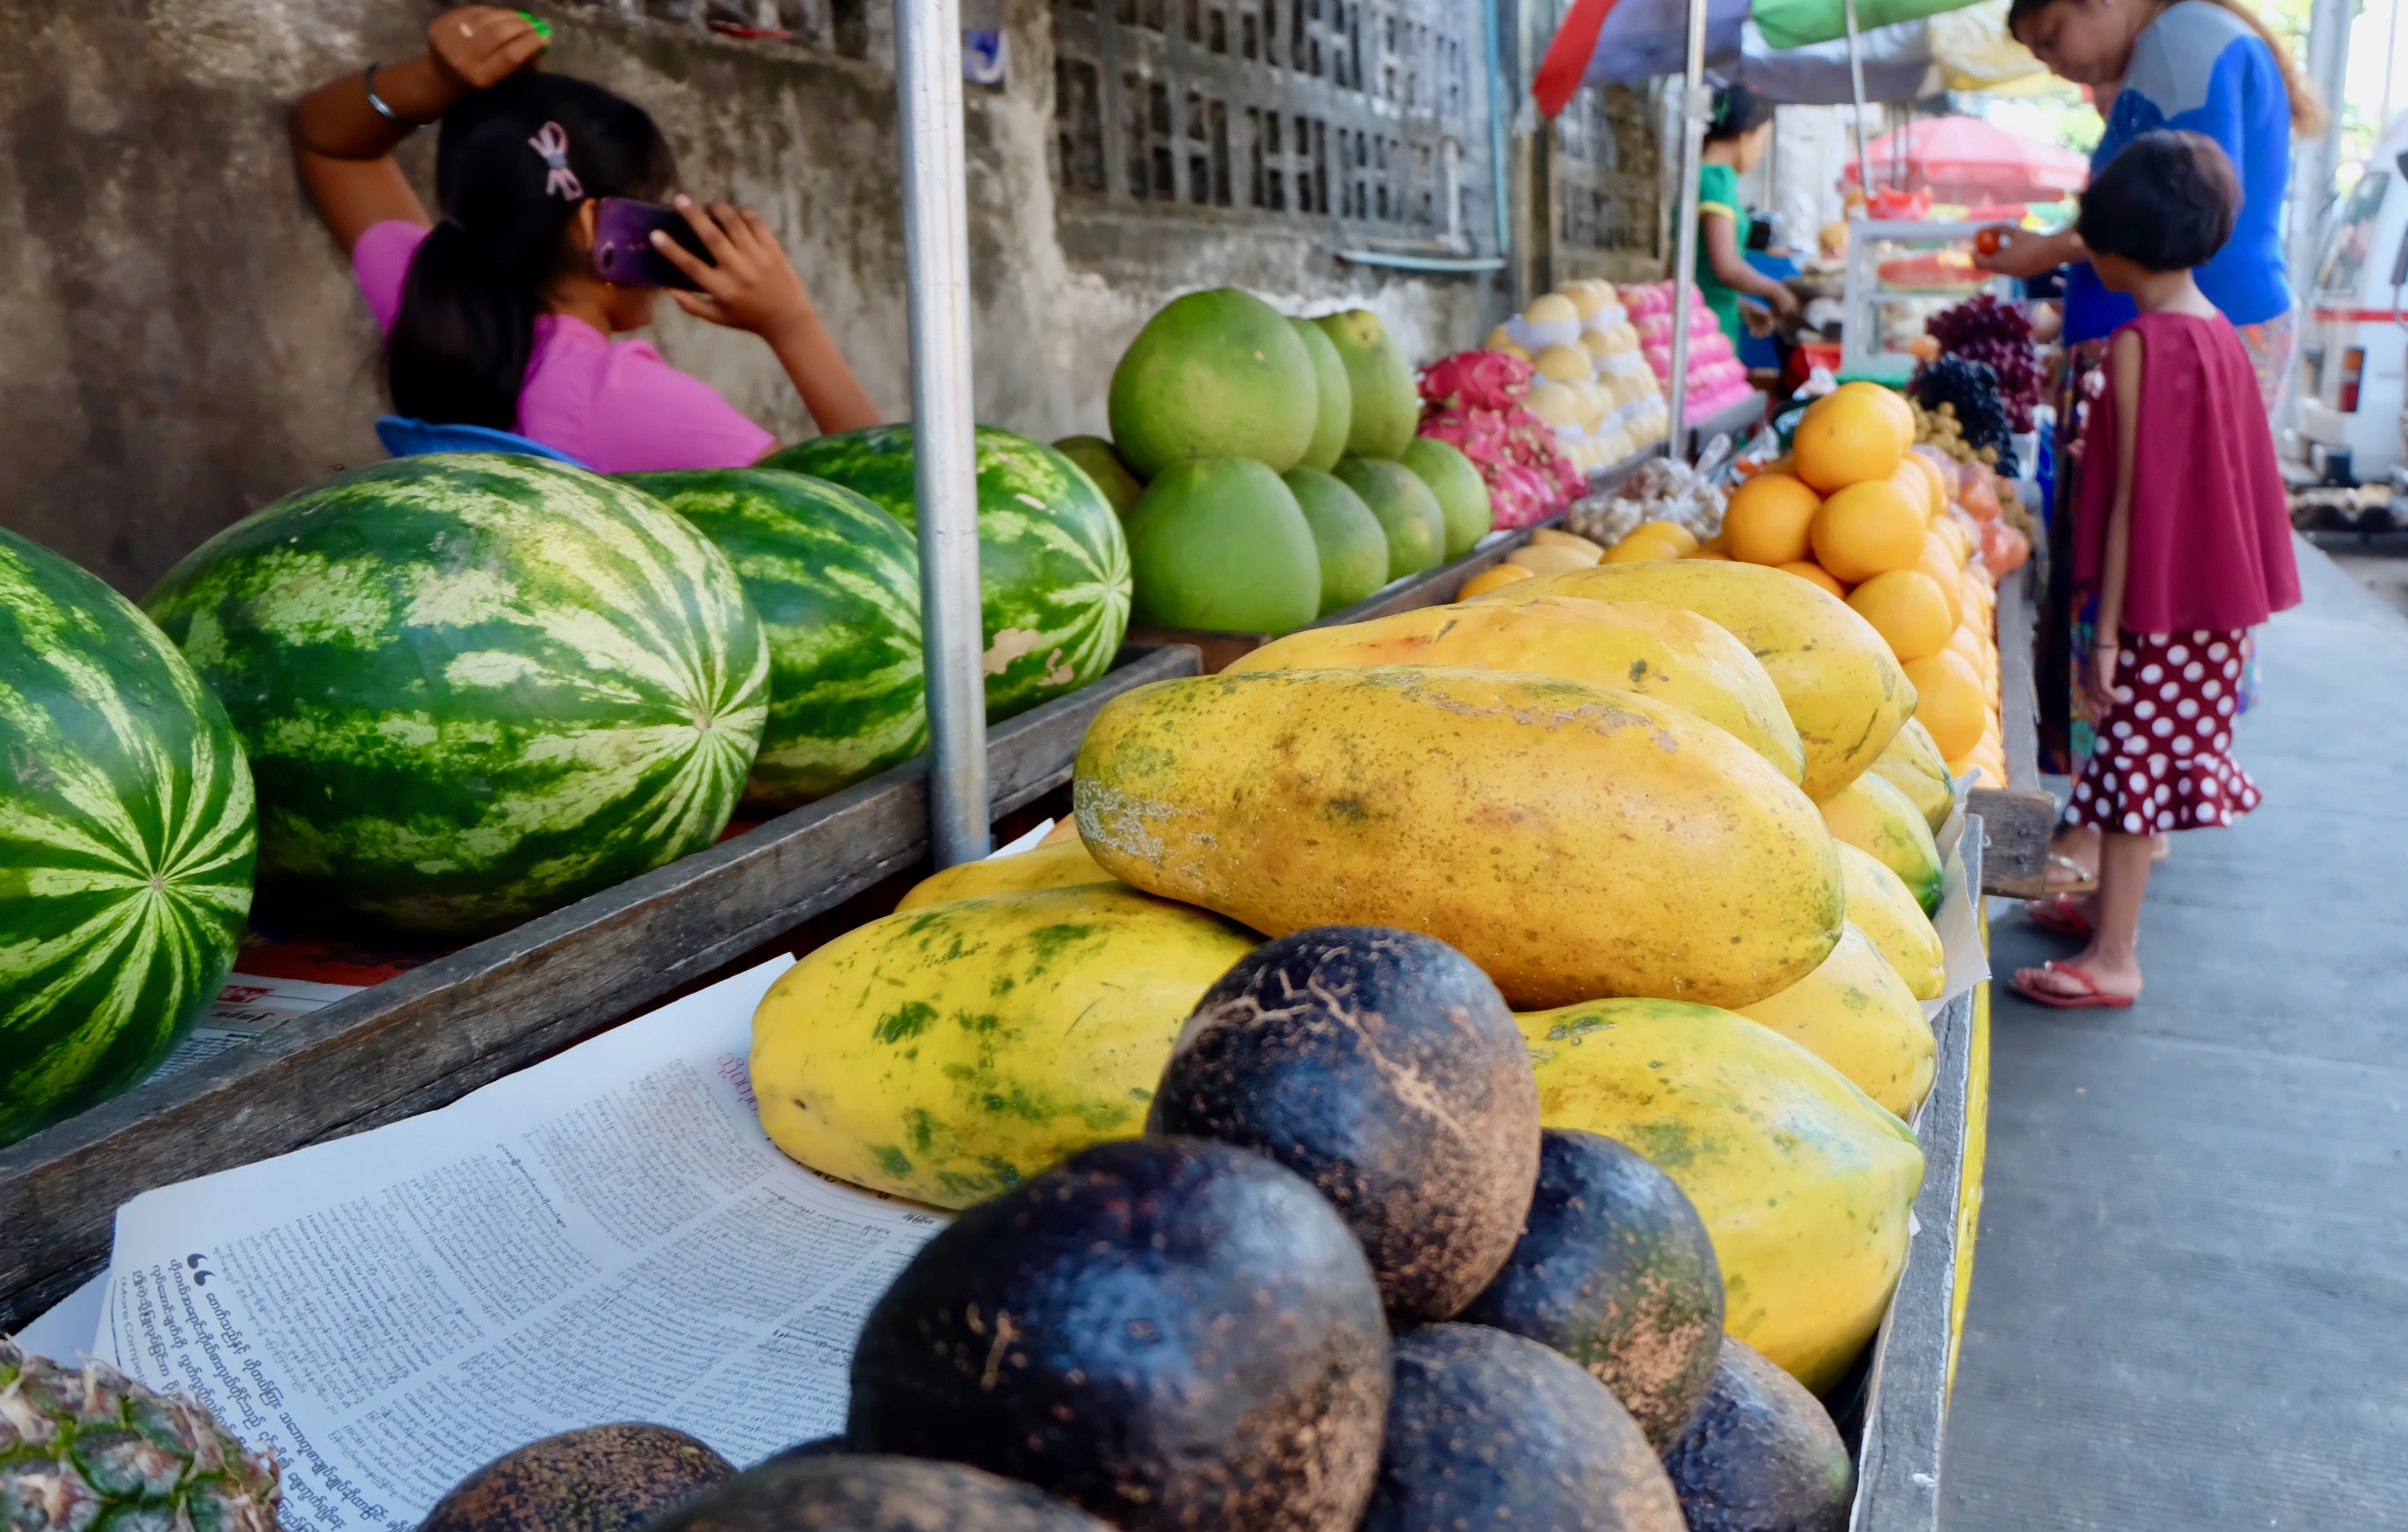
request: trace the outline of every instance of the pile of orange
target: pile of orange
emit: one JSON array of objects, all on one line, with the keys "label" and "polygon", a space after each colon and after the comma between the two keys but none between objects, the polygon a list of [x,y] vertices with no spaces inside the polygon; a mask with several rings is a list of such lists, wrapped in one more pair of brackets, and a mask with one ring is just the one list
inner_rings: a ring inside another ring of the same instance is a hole
[{"label": "pile of orange", "polygon": [[1956,775],[1978,769],[2004,786],[1992,584],[1982,569],[1970,567],[1982,543],[1979,525],[1950,502],[1958,480],[1952,465],[1912,448],[1915,423],[1902,397],[1875,383],[1847,383],[1809,408],[1796,427],[1790,455],[1740,485],[1730,496],[1718,536],[1687,549],[1655,525],[1638,528],[1604,554],[1607,562],[1636,558],[1725,558],[1777,567],[1815,584],[1849,604],[1884,638],[1918,689],[1918,712]]}]

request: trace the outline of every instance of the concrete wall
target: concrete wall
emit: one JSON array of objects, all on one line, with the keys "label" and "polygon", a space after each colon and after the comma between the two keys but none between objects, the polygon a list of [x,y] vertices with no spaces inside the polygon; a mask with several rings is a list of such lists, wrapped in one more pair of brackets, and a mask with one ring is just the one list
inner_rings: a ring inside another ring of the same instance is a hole
[{"label": "concrete wall", "polygon": [[[0,0],[0,523],[61,551],[136,595],[211,531],[329,471],[382,456],[369,427],[380,410],[374,334],[341,257],[315,223],[292,173],[282,122],[293,98],[348,67],[415,52],[437,6],[380,0]],[[1417,358],[1472,344],[1511,308],[1502,277],[1400,279],[1338,263],[1312,235],[1141,214],[1057,216],[1052,171],[1053,65],[1048,11],[1034,0],[1007,0],[1012,74],[1000,93],[971,89],[967,121],[978,404],[982,420],[1045,437],[1100,428],[1111,363],[1148,313],[1180,291],[1238,283],[1295,312],[1373,307]],[[673,140],[686,190],[756,204],[776,226],[872,398],[901,418],[909,387],[889,7],[870,0],[860,58],[799,44],[724,39],[688,19],[657,21],[576,4],[548,7],[561,31],[551,65],[601,81],[647,105]],[[663,308],[655,343],[783,438],[810,434],[799,400],[759,342]],[[424,182],[432,140],[420,139],[402,157]],[[652,0],[675,15],[685,0]]]}]

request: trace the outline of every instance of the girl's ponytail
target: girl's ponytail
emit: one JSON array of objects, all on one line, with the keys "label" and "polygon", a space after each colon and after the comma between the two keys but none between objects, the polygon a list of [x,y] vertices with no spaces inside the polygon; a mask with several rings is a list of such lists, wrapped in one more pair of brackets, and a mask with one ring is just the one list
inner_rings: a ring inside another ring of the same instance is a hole
[{"label": "girl's ponytail", "polygon": [[675,181],[674,162],[655,125],[641,108],[588,81],[529,71],[457,104],[445,118],[437,155],[437,191],[442,217],[413,255],[384,354],[388,388],[396,412],[427,420],[516,429],[519,397],[533,350],[535,320],[545,311],[545,290],[580,257],[568,229],[585,196],[660,197]]}]

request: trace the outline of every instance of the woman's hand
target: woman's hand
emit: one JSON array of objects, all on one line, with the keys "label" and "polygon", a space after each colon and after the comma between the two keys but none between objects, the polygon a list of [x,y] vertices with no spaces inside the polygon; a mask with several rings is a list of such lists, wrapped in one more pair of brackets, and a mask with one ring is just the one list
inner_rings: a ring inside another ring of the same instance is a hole
[{"label": "woman's hand", "polygon": [[474,4],[452,9],[439,16],[428,28],[428,58],[438,75],[460,94],[488,89],[536,61],[549,43],[518,11]]},{"label": "woman's hand", "polygon": [[778,331],[815,317],[802,281],[759,212],[720,201],[704,206],[681,194],[674,201],[717,264],[707,264],[662,232],[652,234],[652,246],[703,290],[699,294],[672,289],[671,296],[687,313],[710,323],[770,338]]},{"label": "woman's hand", "polygon": [[1985,250],[1982,246],[1994,241],[1978,239],[1972,262],[1983,269],[2023,280],[2032,279],[2068,262],[2086,259],[2086,252],[2071,229],[2044,235],[2008,224],[1983,230],[1983,235],[1996,235],[1994,248]]},{"label": "woman's hand", "polygon": [[1770,282],[1761,296],[1766,299],[1777,316],[1784,318],[1795,317],[1800,311],[1801,305],[1797,296],[1784,283],[1775,281]]}]

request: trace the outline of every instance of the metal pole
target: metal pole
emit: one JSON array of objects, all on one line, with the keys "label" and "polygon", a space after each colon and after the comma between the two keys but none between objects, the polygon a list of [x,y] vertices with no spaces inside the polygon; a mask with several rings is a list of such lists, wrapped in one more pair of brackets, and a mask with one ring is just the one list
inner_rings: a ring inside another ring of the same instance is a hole
[{"label": "metal pole", "polygon": [[1871,183],[1863,119],[1866,105],[1864,81],[1855,0],[1843,0],[1843,19],[1852,87],[1853,124],[1860,187],[1867,203],[1867,216],[1870,216]]},{"label": "metal pole", "polygon": [[896,0],[896,68],[900,110],[917,527],[922,571],[924,669],[933,757],[930,774],[931,845],[938,868],[983,858],[990,850],[974,426],[971,382],[961,38],[955,0]]},{"label": "metal pole", "polygon": [[1708,0],[1688,0],[1684,87],[1681,108],[1683,181],[1680,191],[1680,221],[1677,228],[1672,334],[1668,383],[1668,452],[1676,458],[1686,458],[1685,387],[1689,352],[1690,306],[1695,286],[1702,136],[1711,109],[1711,94],[1703,84]]},{"label": "metal pole", "polygon": [[2388,16],[2381,111],[2375,130],[2375,137],[2379,140],[2388,127],[2391,115],[2394,71],[2398,44],[2400,14],[2401,0],[2393,0]]}]

